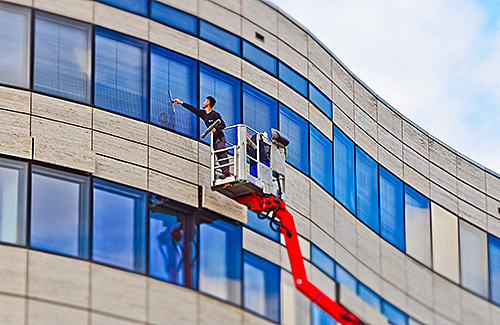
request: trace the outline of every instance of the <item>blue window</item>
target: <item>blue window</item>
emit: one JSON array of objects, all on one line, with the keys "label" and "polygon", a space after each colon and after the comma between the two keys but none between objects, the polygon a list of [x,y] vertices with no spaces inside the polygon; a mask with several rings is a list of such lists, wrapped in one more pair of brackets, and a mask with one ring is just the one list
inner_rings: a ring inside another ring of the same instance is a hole
[{"label": "blue window", "polygon": [[200,21],[200,37],[208,41],[239,55],[240,53],[240,38],[221,29],[211,24],[204,21]]},{"label": "blue window", "polygon": [[308,137],[309,135],[308,122],[304,119],[290,110],[280,103],[279,108],[280,115],[279,117],[280,131],[287,136],[290,141],[290,143],[287,148],[287,154],[286,161],[303,172],[307,174],[309,173],[309,144]]},{"label": "blue window", "polygon": [[268,237],[275,241],[279,241],[279,233],[274,231],[270,228],[270,220],[268,219],[264,219],[262,220],[258,218],[257,214],[249,210],[248,209],[247,216],[247,222],[246,226],[251,229]]},{"label": "blue window", "polygon": [[488,233],[489,258],[489,268],[490,290],[491,300],[495,303],[500,305],[500,239]]},{"label": "blue window", "polygon": [[310,163],[311,169],[310,173],[311,178],[317,182],[326,190],[331,194],[333,194],[332,158],[332,144],[327,137],[322,134],[313,126],[310,126]]},{"label": "blue window", "polygon": [[380,191],[380,230],[382,237],[404,252],[405,250],[404,207],[403,200],[403,184],[400,180],[385,169],[379,165]]},{"label": "blue window", "polygon": [[27,191],[27,163],[0,158],[0,241],[5,242],[22,245],[26,244],[26,213]]},{"label": "blue window", "polygon": [[408,316],[401,311],[400,310],[389,303],[385,301],[383,303],[383,308],[382,312],[387,318],[390,324],[397,325],[406,325],[408,322]]},{"label": "blue window", "polygon": [[146,120],[146,99],[147,79],[146,75],[147,71],[146,66],[147,59],[146,48],[146,43],[124,35],[98,28],[96,29],[95,52],[95,92],[94,97],[95,105],[104,108],[136,118]]},{"label": "blue window", "polygon": [[319,307],[315,304],[311,304],[312,308],[311,319],[312,317],[311,325],[334,325],[338,323],[329,315]]},{"label": "blue window", "polygon": [[[226,125],[229,126],[241,123],[241,105],[240,101],[241,97],[241,81],[226,74],[200,63],[200,98],[199,107],[201,107],[207,96],[212,96],[216,99],[216,103],[214,110],[220,113]],[[225,132],[226,140],[232,143],[236,143],[236,132],[234,128],[231,132]],[[200,134],[205,131],[205,126],[202,122],[200,129]],[[205,137],[204,142],[210,142],[209,137]]]},{"label": "blue window", "polygon": [[197,228],[195,220],[194,211],[188,211],[184,209],[175,208],[168,204],[169,200],[155,195],[151,195],[149,218],[149,275],[162,279],[172,283],[192,288],[195,288],[196,255],[195,233],[197,232]]},{"label": "blue window", "polygon": [[96,0],[96,1],[113,5],[114,6],[118,7],[134,12],[144,15],[147,15],[147,0]]},{"label": "blue window", "polygon": [[430,201],[425,197],[407,185],[405,183],[405,210],[406,232],[406,252],[410,255],[430,268],[432,261],[431,248]]},{"label": "blue window", "polygon": [[30,35],[31,9],[4,3],[0,3],[0,83],[26,88],[29,88],[30,72]]},{"label": "blue window", "polygon": [[358,147],[356,147],[356,193],[357,215],[360,220],[377,233],[379,233],[379,214],[378,191],[378,163],[370,157]]},{"label": "blue window", "polygon": [[199,290],[223,300],[229,301],[239,305],[241,304],[242,257],[242,228],[237,226],[232,225],[222,220],[217,220],[210,223],[203,223],[208,221],[201,220],[202,224],[199,226],[200,230],[199,281]]},{"label": "blue window", "polygon": [[169,91],[174,99],[178,98],[188,103],[195,103],[197,91],[197,63],[196,61],[151,44],[151,74],[150,120],[151,122],[166,128],[194,137],[196,137],[197,127],[197,116],[179,105],[171,103]]},{"label": "blue window", "polygon": [[332,104],[330,100],[313,85],[314,84],[309,83],[309,100],[327,116],[331,119],[332,117]]},{"label": "blue window", "polygon": [[243,123],[258,132],[267,132],[270,137],[271,135],[271,128],[278,129],[278,110],[277,101],[252,87],[244,83],[243,88]]},{"label": "blue window", "polygon": [[381,311],[381,298],[375,293],[370,289],[360,283],[359,282],[358,290],[358,294],[363,301],[364,301],[373,307],[376,311]]},{"label": "blue window", "polygon": [[335,192],[335,196],[351,213],[355,214],[355,147],[353,142],[335,126],[334,129],[334,178],[335,184],[334,188]]},{"label": "blue window", "polygon": [[45,14],[37,14],[35,22],[35,50],[34,73],[34,89],[39,91],[58,96],[83,102],[90,103],[91,69],[91,25],[81,23],[56,16]]},{"label": "blue window", "polygon": [[33,166],[32,170],[31,225],[31,246],[60,253],[84,258],[88,258],[89,210],[89,198],[90,186],[89,178],[38,166]]},{"label": "blue window", "polygon": [[280,274],[281,268],[274,264],[247,251],[244,251],[244,307],[279,324],[280,321]]},{"label": "blue window", "polygon": [[357,287],[357,280],[342,267],[338,264],[336,264],[336,282],[340,284],[343,284],[353,292],[356,293]]},{"label": "blue window", "polygon": [[109,182],[96,179],[94,183],[93,196],[94,200],[93,209],[93,260],[123,268],[140,272],[145,272],[146,247],[146,214],[147,204],[145,192]]},{"label": "blue window", "polygon": [[182,12],[171,7],[157,2],[152,0],[151,5],[151,18],[186,32],[193,34],[197,34],[197,18]]},{"label": "blue window", "polygon": [[297,91],[304,96],[307,97],[307,80],[294,71],[290,68],[281,62],[279,62],[279,78],[291,87]]},{"label": "blue window", "polygon": [[335,264],[332,258],[330,257],[320,249],[314,245],[312,243],[311,248],[311,259],[312,263],[333,279],[334,277],[335,279]]},{"label": "blue window", "polygon": [[270,73],[276,76],[277,72],[277,59],[266,53],[260,49],[245,41],[243,41],[243,57],[253,63]]}]

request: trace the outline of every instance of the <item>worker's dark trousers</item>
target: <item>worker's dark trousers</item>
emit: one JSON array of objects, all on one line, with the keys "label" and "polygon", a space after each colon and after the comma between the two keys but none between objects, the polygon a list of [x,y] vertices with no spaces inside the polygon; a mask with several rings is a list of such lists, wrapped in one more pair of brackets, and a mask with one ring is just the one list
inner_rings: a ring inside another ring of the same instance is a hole
[{"label": "worker's dark trousers", "polygon": [[[224,165],[229,163],[229,159],[226,158],[228,158],[227,151],[223,151],[223,152],[216,153],[217,158],[219,165]],[[219,139],[216,139],[214,144],[214,148],[215,150],[219,150],[225,148],[226,141],[224,136]],[[229,167],[223,167],[222,169],[222,173],[226,176],[230,175],[229,174]]]}]

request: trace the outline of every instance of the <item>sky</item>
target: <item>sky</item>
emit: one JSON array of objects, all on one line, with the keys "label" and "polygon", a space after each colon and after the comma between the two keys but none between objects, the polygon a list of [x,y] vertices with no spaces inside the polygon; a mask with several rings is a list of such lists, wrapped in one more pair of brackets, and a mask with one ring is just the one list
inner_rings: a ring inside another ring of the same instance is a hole
[{"label": "sky", "polygon": [[500,173],[500,0],[307,0],[271,0],[310,31],[338,57],[357,77],[394,108],[435,137],[467,157],[496,173]]}]

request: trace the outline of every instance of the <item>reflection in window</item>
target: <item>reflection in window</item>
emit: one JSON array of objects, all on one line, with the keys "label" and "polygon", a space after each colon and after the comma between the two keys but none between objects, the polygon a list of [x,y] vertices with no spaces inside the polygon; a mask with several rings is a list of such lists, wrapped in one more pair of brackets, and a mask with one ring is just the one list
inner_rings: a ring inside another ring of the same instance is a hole
[{"label": "reflection in window", "polygon": [[381,309],[381,298],[370,289],[360,283],[358,287],[358,294],[361,299],[373,307],[375,310],[380,311]]},{"label": "reflection in window", "polygon": [[139,272],[145,272],[146,216],[146,193],[141,191],[95,178],[93,194],[94,199],[93,212],[93,260],[104,263]]},{"label": "reflection in window", "polygon": [[330,316],[319,307],[315,304],[311,304],[312,306],[312,325],[334,325],[338,323]]},{"label": "reflection in window", "polygon": [[307,97],[307,90],[308,92],[307,84],[308,86],[307,80],[287,66],[281,62],[279,62],[279,78],[291,87],[297,91],[304,96]]},{"label": "reflection in window", "polygon": [[150,228],[149,239],[150,254],[149,259],[149,274],[172,283],[191,288],[195,288],[196,254],[196,236],[197,232],[196,219],[192,212],[176,210],[168,204],[166,199],[155,195],[151,195],[149,219]]},{"label": "reflection in window", "polygon": [[387,318],[390,324],[397,325],[406,325],[408,322],[408,317],[401,311],[400,310],[389,303],[385,301],[384,300],[382,308],[382,312]]},{"label": "reflection in window", "polygon": [[30,63],[30,35],[31,9],[2,3],[0,4],[0,83],[26,88],[29,88]]},{"label": "reflection in window", "polygon": [[332,117],[332,104],[330,100],[313,85],[314,84],[309,83],[309,98],[312,103],[324,113],[327,117],[331,119]]},{"label": "reflection in window", "polygon": [[332,170],[333,166],[332,161],[332,143],[314,127],[310,126],[310,154],[311,178],[317,182],[326,190],[331,194],[333,194],[333,179]]},{"label": "reflection in window", "polygon": [[170,91],[173,99],[178,98],[188,103],[196,103],[197,79],[197,65],[196,61],[162,48],[153,44],[151,47],[151,84],[150,121],[155,124],[194,137],[196,137],[197,125],[197,116],[181,106],[172,103],[170,99],[169,92]]},{"label": "reflection in window", "polygon": [[276,75],[277,69],[277,60],[270,55],[266,53],[260,49],[245,41],[243,41],[243,57],[265,70],[274,75]]},{"label": "reflection in window", "polygon": [[336,264],[336,282],[340,284],[343,284],[353,292],[356,293],[357,285],[357,280],[342,267],[338,264]]},{"label": "reflection in window", "polygon": [[99,2],[107,3],[118,7],[144,15],[148,14],[147,13],[147,0],[96,0]]},{"label": "reflection in window", "polygon": [[281,276],[282,280],[281,287],[281,300],[282,304],[281,323],[289,325],[309,325],[311,320],[310,312],[311,301],[303,294],[295,288],[293,276],[289,273],[283,270],[282,269]]},{"label": "reflection in window", "polygon": [[258,132],[267,132],[270,138],[271,134],[271,128],[278,129],[278,118],[277,101],[252,87],[244,83],[243,88],[243,123]]},{"label": "reflection in window", "polygon": [[146,68],[147,64],[146,43],[124,35],[101,28],[97,28],[95,42],[95,105],[104,108],[136,118],[146,120],[146,93],[147,85]]},{"label": "reflection in window", "polygon": [[404,252],[405,248],[404,218],[403,191],[403,184],[400,180],[381,166],[379,167],[380,191],[380,235],[399,249]]},{"label": "reflection in window", "polygon": [[84,102],[90,102],[91,56],[91,26],[89,25],[47,14],[37,14],[35,22],[35,50],[34,73],[34,89],[42,92],[66,98]]},{"label": "reflection in window", "polygon": [[237,226],[232,225],[222,220],[216,220],[210,223],[203,223],[211,221],[202,221],[199,227],[200,231],[200,249],[199,280],[199,290],[214,296],[223,300],[229,301],[239,305],[241,301],[242,257],[242,228]]},{"label": "reflection in window", "polygon": [[252,210],[248,209],[247,214],[247,222],[246,227],[247,227],[272,239],[275,241],[279,241],[279,233],[275,231],[270,228],[270,220],[268,219],[259,219],[256,213],[251,211]]},{"label": "reflection in window", "polygon": [[89,177],[77,175],[38,166],[33,166],[32,173],[31,223],[31,246],[42,249],[84,258],[88,258],[89,214]]},{"label": "reflection in window", "polygon": [[498,237],[488,234],[489,254],[489,264],[490,286],[490,291],[491,299],[495,304],[500,304],[500,240]]},{"label": "reflection in window", "polygon": [[458,230],[458,220],[456,216],[433,203],[431,205],[432,225],[433,269],[437,272],[458,283],[459,281],[459,253]]},{"label": "reflection in window", "polygon": [[4,159],[0,158],[0,241],[5,242],[22,245],[26,244],[26,211],[27,189],[27,163]]},{"label": "reflection in window", "polygon": [[200,37],[205,39],[238,55],[240,54],[240,41],[239,37],[235,36],[211,24],[204,21],[200,21]]},{"label": "reflection in window", "polygon": [[309,144],[308,137],[309,133],[308,122],[304,119],[284,106],[280,102],[279,107],[279,117],[280,131],[287,136],[290,141],[290,143],[287,148],[287,154],[286,161],[306,174],[309,174]]},{"label": "reflection in window", "polygon": [[324,272],[333,279],[334,277],[335,279],[335,265],[333,259],[331,258],[325,253],[313,244],[311,244],[311,262]]},{"label": "reflection in window", "polygon": [[488,297],[488,267],[487,244],[487,234],[480,229],[460,220],[460,246],[461,278],[463,286],[484,297]]},{"label": "reflection in window", "polygon": [[431,268],[431,240],[430,217],[430,204],[429,200],[419,193],[405,184],[405,213],[407,244],[407,253],[425,265]]},{"label": "reflection in window", "polygon": [[193,16],[189,15],[169,6],[159,3],[155,1],[151,1],[151,18],[186,32],[193,34],[197,34],[197,18]]},{"label": "reflection in window", "polygon": [[357,217],[370,228],[377,233],[379,233],[379,215],[378,180],[378,163],[370,157],[358,147],[356,147],[356,191]]},{"label": "reflection in window", "polygon": [[244,251],[244,302],[245,308],[257,313],[275,322],[279,323],[280,319],[280,267],[247,251]]},{"label": "reflection in window", "polygon": [[334,129],[334,182],[335,197],[353,214],[355,214],[355,166],[354,162],[355,156],[355,147],[353,142],[335,126]]}]

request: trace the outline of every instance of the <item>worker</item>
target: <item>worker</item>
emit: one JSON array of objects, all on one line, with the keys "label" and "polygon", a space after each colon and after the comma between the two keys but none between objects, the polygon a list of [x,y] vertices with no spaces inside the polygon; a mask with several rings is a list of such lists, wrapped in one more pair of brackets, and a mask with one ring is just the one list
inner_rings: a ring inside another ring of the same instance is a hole
[{"label": "worker", "polygon": [[[189,110],[195,114],[199,117],[204,120],[207,128],[211,125],[219,118],[221,122],[215,127],[210,131],[214,133],[213,138],[214,143],[213,144],[215,150],[220,150],[226,147],[226,143],[225,136],[222,130],[226,127],[226,126],[221,116],[218,112],[214,111],[213,108],[216,104],[216,100],[212,96],[208,96],[203,103],[203,109],[198,109],[189,104],[185,103],[178,99],[174,99],[173,102],[181,105]],[[227,158],[227,151],[223,151],[216,154],[220,165],[224,165],[228,164],[229,160]],[[229,166],[227,166],[222,168],[222,178],[230,177]]]}]

